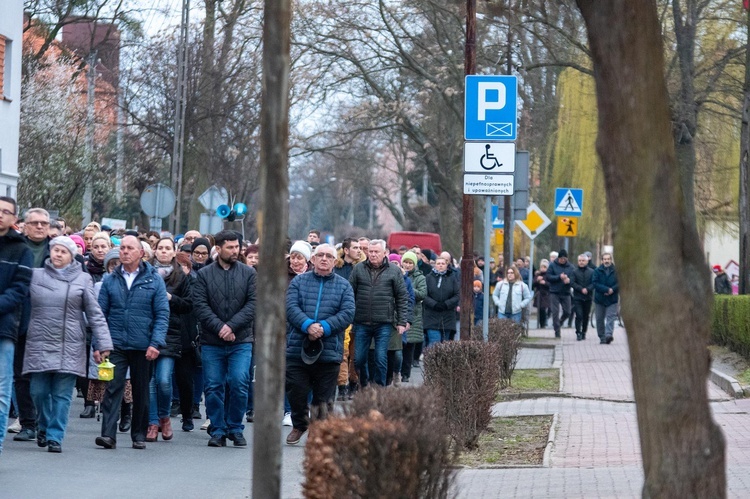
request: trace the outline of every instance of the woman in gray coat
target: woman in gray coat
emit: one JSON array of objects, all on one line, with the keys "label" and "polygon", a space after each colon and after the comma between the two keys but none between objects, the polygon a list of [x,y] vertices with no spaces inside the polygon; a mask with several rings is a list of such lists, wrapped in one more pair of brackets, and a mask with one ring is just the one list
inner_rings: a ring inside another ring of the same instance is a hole
[{"label": "woman in gray coat", "polygon": [[94,295],[94,284],[92,279],[74,259],[77,249],[72,239],[66,236],[58,236],[50,242],[50,255],[43,268],[34,269],[30,290],[31,313],[22,373],[31,375],[30,392],[37,410],[37,444],[41,447],[47,447],[49,452],[61,452],[61,446],[68,420],[70,405],[77,376],[85,376],[87,360],[86,343],[86,320],[93,331],[94,359],[98,363],[112,350],[112,342],[106,321]]}]

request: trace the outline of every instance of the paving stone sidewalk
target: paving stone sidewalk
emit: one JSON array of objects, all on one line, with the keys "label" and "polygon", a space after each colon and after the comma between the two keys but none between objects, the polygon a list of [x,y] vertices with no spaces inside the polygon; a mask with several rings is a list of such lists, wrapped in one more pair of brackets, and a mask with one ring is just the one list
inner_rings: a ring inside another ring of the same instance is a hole
[{"label": "paving stone sidewalk", "polygon": [[[629,355],[625,331],[617,327],[614,343],[601,346],[595,334],[582,342],[576,341],[573,329],[562,329],[562,339],[555,341],[552,330],[530,330],[530,336],[547,338],[562,344],[563,392],[568,396],[509,401],[494,405],[493,414],[499,416],[558,414],[555,438],[547,467],[511,469],[463,470],[457,474],[456,495],[462,498],[484,498],[527,497],[531,498],[578,497],[639,497],[643,483],[638,430],[630,372]],[[734,400],[710,381],[708,385],[715,421],[723,428],[727,442],[728,484],[730,497],[750,497],[750,465],[750,400]]]}]

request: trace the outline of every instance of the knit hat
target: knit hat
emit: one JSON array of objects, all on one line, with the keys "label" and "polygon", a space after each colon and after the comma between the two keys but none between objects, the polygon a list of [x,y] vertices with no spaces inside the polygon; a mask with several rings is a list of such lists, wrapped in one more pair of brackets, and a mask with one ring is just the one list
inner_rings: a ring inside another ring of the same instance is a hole
[{"label": "knit hat", "polygon": [[[83,239],[80,235],[76,234],[72,234],[72,235],[68,237],[73,241],[73,243],[82,246],[82,250],[85,254],[86,249],[86,245]],[[75,255],[77,251],[73,253]]]},{"label": "knit hat", "polygon": [[[52,239],[49,244],[50,249],[56,245],[62,246],[70,252],[73,257],[78,253],[76,243],[71,237],[65,236],[59,236]],[[80,239],[80,237],[77,238]]]},{"label": "knit hat", "polygon": [[408,251],[402,255],[401,260],[403,262],[407,260],[408,260],[412,261],[416,266],[418,262],[418,259],[415,253],[411,251]]},{"label": "knit hat", "polygon": [[722,270],[722,266],[717,264],[712,267],[713,271],[717,272],[721,272]]},{"label": "knit hat", "polygon": [[482,287],[482,282],[479,280],[474,280],[473,282],[473,286],[475,287],[480,286],[478,287]]},{"label": "knit hat", "polygon": [[120,257],[120,252],[119,248],[114,248],[107,252],[107,253],[104,258],[103,263],[105,270],[105,272],[108,268],[109,263],[114,259],[119,259]]},{"label": "knit hat", "polygon": [[297,240],[292,246],[289,253],[290,255],[295,252],[299,253],[304,257],[306,261],[310,260],[312,253],[312,247],[307,241]]},{"label": "knit hat", "polygon": [[388,257],[389,261],[392,262],[398,263],[400,264],[402,259],[401,255],[400,255],[396,253],[390,253]]},{"label": "knit hat", "polygon": [[567,258],[568,256],[568,254],[566,250],[565,249],[561,249],[558,254],[558,258]]},{"label": "knit hat", "polygon": [[191,246],[191,252],[196,250],[199,246],[203,246],[207,249],[205,250],[210,253],[211,249],[211,247],[210,243],[207,238],[199,237],[194,240]]}]

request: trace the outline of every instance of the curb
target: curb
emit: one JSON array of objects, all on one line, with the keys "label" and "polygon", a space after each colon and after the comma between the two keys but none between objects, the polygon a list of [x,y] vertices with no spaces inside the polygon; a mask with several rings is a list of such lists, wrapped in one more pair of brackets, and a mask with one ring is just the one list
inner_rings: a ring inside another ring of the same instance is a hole
[{"label": "curb", "polygon": [[547,443],[544,453],[542,466],[546,468],[551,467],[551,456],[552,448],[554,444],[556,433],[556,427],[558,423],[558,415],[556,412],[553,416],[553,420],[551,425]]},{"label": "curb", "polygon": [[738,380],[714,368],[710,368],[709,379],[729,395],[734,398],[744,398],[745,394]]}]

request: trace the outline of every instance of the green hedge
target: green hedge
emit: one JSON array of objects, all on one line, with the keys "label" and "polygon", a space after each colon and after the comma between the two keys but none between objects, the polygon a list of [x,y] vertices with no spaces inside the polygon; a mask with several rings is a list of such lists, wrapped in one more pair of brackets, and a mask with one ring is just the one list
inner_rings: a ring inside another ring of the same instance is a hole
[{"label": "green hedge", "polygon": [[715,295],[712,319],[712,342],[725,346],[749,359],[750,357],[750,295],[731,296],[727,295]]}]

